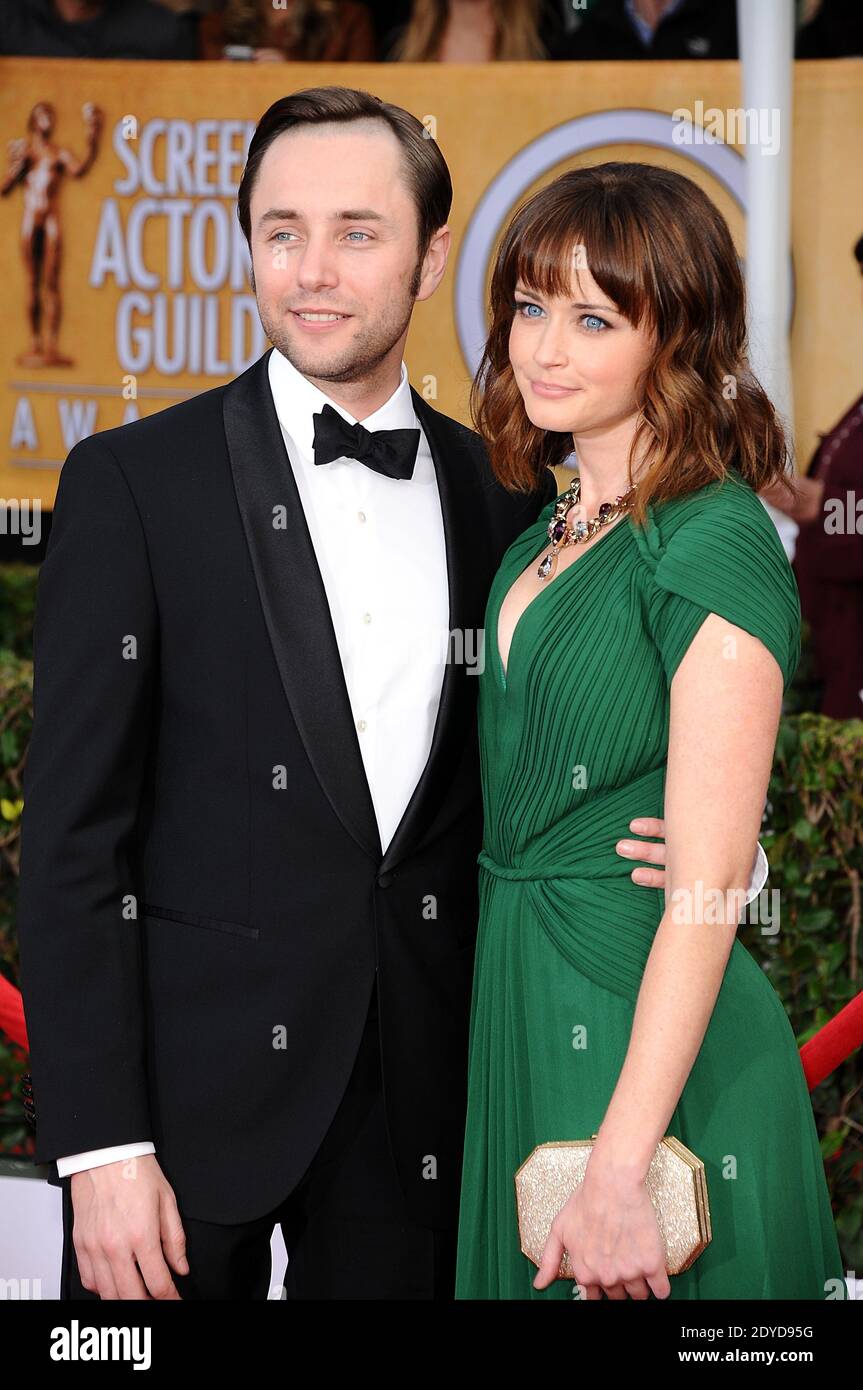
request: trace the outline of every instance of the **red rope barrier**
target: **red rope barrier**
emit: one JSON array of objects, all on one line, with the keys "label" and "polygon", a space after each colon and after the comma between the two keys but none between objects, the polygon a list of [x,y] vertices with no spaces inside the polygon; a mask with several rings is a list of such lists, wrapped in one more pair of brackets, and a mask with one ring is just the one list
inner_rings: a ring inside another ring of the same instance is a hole
[{"label": "red rope barrier", "polygon": [[0,1031],[25,1050],[29,1048],[21,992],[0,973]]},{"label": "red rope barrier", "polygon": [[801,1048],[801,1058],[810,1092],[863,1043],[863,991],[861,991]]},{"label": "red rope barrier", "polygon": [[[800,1053],[808,1087],[810,1092],[863,1043],[863,991],[862,991],[802,1047]],[[24,1050],[29,1048],[21,992],[0,974],[0,1030]]]}]

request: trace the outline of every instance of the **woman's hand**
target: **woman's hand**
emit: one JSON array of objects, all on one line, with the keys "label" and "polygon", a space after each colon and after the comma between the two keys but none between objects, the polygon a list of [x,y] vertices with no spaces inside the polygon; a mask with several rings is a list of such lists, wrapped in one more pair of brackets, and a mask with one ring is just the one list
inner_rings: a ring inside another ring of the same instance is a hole
[{"label": "woman's hand", "polygon": [[535,1288],[546,1288],[557,1276],[564,1249],[569,1251],[570,1262],[577,1283],[584,1288],[586,1299],[599,1299],[604,1291],[610,1299],[648,1298],[650,1289],[657,1298],[666,1298],[671,1290],[665,1267],[665,1251],[653,1207],[644,1182],[626,1181],[598,1168],[591,1171],[594,1154],[581,1185],[567,1201],[553,1221],[534,1283]]}]

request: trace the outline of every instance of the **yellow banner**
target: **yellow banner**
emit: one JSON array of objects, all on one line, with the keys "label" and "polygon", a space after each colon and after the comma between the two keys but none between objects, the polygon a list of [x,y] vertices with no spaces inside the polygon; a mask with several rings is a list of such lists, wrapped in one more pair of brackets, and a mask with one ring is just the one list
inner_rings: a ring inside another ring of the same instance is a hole
[{"label": "yellow banner", "polygon": [[[0,495],[53,503],[59,467],[77,439],[164,407],[236,376],[267,347],[248,282],[246,245],[234,211],[236,189],[254,124],[270,103],[291,90],[330,83],[365,88],[412,111],[438,140],[454,177],[453,244],[445,280],[432,299],[416,306],[405,356],[412,382],[436,407],[468,423],[467,394],[485,329],[484,307],[490,262],[507,217],[523,197],[568,168],[615,158],[662,163],[691,177],[709,193],[729,220],[741,257],[745,252],[744,128],[728,125],[721,140],[695,138],[716,111],[726,117],[741,101],[738,63],[403,65],[250,65],[0,59],[0,131],[6,151],[0,214],[5,260],[0,292],[3,330],[0,369]],[[791,324],[797,443],[804,468],[819,431],[829,428],[863,387],[863,304],[851,248],[863,231],[863,185],[858,175],[863,115],[863,60],[795,64],[793,151],[793,315]],[[690,140],[681,141],[680,110],[691,112]]]}]

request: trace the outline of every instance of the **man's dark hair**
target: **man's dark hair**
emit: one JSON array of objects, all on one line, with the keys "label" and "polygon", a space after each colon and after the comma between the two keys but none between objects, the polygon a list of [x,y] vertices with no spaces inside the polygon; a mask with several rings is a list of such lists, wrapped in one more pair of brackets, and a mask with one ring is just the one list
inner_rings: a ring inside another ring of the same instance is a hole
[{"label": "man's dark hair", "polygon": [[435,140],[431,139],[422,123],[409,112],[366,91],[336,86],[300,90],[273,103],[260,119],[250,144],[244,172],[239,186],[237,212],[247,242],[251,244],[250,199],[262,158],[270,144],[285,131],[313,125],[351,122],[371,118],[384,121],[398,138],[402,149],[405,180],[415,202],[418,221],[418,256],[422,260],[435,233],[446,224],[452,204],[452,184],[448,167]]}]

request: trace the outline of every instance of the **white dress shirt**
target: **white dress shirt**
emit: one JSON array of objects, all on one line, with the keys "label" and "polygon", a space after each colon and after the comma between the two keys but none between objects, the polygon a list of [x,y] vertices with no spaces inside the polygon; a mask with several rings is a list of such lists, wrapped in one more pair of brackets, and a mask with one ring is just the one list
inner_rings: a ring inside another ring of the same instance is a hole
[{"label": "white dress shirt", "polygon": [[348,457],[316,466],[313,452],[314,416],[327,402],[352,424],[355,418],[316,388],[276,349],[269,359],[269,376],[275,404],[327,596],[360,747],[384,852],[391,841],[428,759],[446,666],[449,613],[446,543],[435,469],[429,446],[414,411],[406,365],[402,361],[399,385],[387,401],[361,423],[367,430],[420,428],[419,448],[411,480],[391,479]]},{"label": "white dress shirt", "polygon": [[[311,383],[275,348],[269,358],[269,381],[286,448],[325,587],[383,851],[388,847],[429,756],[448,650],[449,616],[446,544],[435,470],[428,443],[415,415],[406,366],[402,361],[399,385],[387,401],[361,423],[368,429],[420,428],[420,443],[411,480],[390,479],[347,457],[319,466],[313,462],[314,415],[328,402],[352,424],[355,418]],[[58,1176],[155,1152],[152,1141],[139,1141],[58,1158]],[[767,878],[768,863],[760,842],[746,903],[757,895]]]}]

